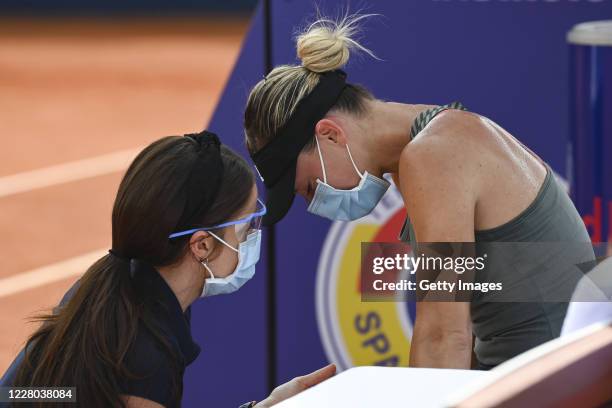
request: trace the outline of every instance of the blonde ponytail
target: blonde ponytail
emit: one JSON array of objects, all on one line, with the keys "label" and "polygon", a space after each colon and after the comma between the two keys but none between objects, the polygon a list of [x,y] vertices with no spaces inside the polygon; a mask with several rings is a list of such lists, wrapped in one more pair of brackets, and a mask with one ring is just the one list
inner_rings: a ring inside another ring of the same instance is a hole
[{"label": "blonde ponytail", "polygon": [[[244,124],[247,147],[251,154],[263,147],[290,118],[301,99],[310,93],[318,83],[321,73],[341,68],[348,62],[351,51],[360,51],[377,58],[372,52],[360,44],[355,38],[359,31],[359,23],[372,14],[347,15],[336,21],[326,18],[320,18],[306,28],[296,39],[297,54],[301,61],[301,65],[283,65],[275,68],[262,80],[257,83],[250,93],[245,111]],[[333,109],[340,109],[350,113],[359,114],[365,110],[364,101],[374,97],[364,88],[358,85],[348,84]]]},{"label": "blonde ponytail", "polygon": [[347,64],[351,50],[361,51],[375,58],[374,54],[354,39],[355,35],[359,33],[359,21],[373,15],[354,15],[346,16],[338,21],[322,18],[309,25],[306,30],[297,37],[296,50],[304,68],[314,72],[320,73],[341,68]]}]

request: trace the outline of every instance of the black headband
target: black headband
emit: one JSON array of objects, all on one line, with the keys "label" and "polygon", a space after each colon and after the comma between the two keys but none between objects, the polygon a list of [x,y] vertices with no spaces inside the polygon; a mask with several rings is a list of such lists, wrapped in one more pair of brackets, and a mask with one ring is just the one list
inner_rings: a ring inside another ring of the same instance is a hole
[{"label": "black headband", "polygon": [[194,134],[186,134],[185,137],[191,140],[199,157],[194,162],[189,176],[185,182],[184,188],[188,195],[182,215],[175,230],[191,227],[195,217],[210,207],[216,199],[223,178],[224,168],[220,150],[221,146],[221,142],[216,134],[205,130],[200,133]]},{"label": "black headband", "polygon": [[258,172],[266,187],[274,186],[291,167],[295,167],[297,158],[302,149],[314,135],[316,123],[323,118],[335,104],[346,86],[346,73],[340,70],[323,73],[314,89],[298,103],[293,113],[285,125],[281,127],[266,145],[252,156]]}]

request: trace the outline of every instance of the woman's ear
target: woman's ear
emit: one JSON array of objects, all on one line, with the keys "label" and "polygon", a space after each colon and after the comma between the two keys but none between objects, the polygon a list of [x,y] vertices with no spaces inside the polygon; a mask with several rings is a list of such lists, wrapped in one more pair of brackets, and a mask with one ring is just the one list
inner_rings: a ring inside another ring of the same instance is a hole
[{"label": "woman's ear", "polygon": [[343,146],[347,144],[347,140],[345,132],[337,121],[331,118],[325,118],[318,121],[315,127],[315,131],[316,137],[319,137],[319,141],[327,140],[333,143],[342,145]]},{"label": "woman's ear", "polygon": [[216,243],[214,237],[206,231],[197,231],[191,236],[189,244],[191,251],[194,255],[198,261],[204,260],[209,258],[214,250]]}]

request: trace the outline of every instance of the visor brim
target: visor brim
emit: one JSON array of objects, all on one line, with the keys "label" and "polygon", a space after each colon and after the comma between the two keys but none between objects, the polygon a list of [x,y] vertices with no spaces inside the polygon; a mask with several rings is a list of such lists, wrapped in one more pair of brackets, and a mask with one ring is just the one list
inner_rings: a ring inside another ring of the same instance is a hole
[{"label": "visor brim", "polygon": [[262,221],[264,226],[270,226],[281,220],[287,213],[291,207],[292,204],[295,197],[295,178],[296,170],[295,166],[291,166],[289,170],[283,175],[275,185],[270,188],[266,188],[266,202],[267,212],[264,216]]}]

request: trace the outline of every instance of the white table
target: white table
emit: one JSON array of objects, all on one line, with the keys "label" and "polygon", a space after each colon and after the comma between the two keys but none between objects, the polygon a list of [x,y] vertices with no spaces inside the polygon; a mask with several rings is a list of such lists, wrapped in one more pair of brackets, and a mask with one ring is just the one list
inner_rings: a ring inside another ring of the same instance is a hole
[{"label": "white table", "polygon": [[443,402],[448,398],[449,394],[456,392],[469,383],[482,378],[490,373],[484,371],[443,369],[413,368],[369,367],[352,368],[338,374],[332,378],[297,395],[275,406],[279,408],[309,408],[314,407],[321,408],[332,407],[336,408],[369,407],[399,407],[438,408],[444,406]]}]

